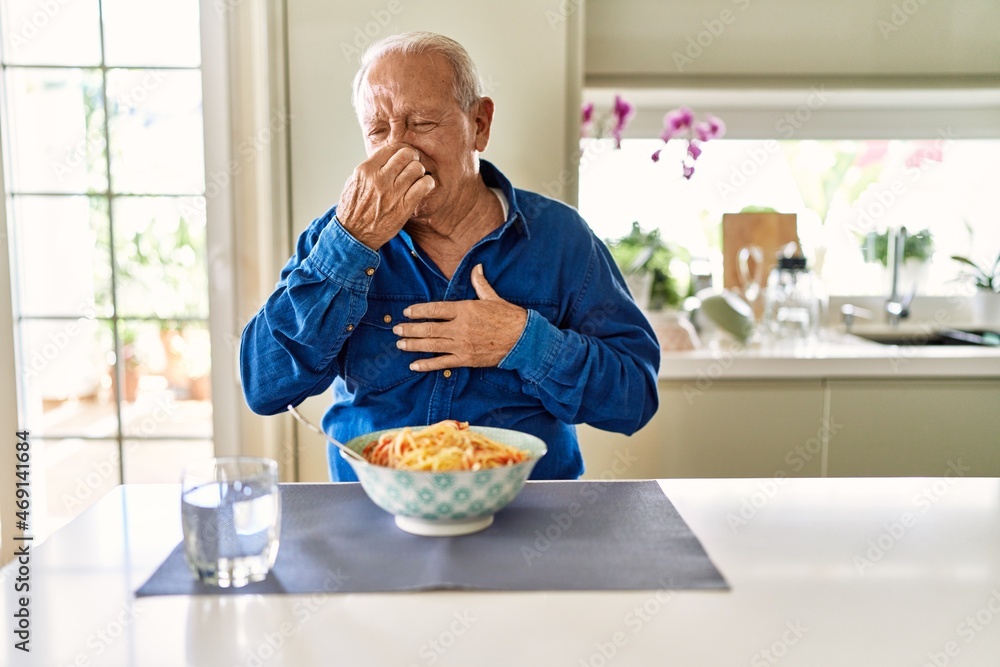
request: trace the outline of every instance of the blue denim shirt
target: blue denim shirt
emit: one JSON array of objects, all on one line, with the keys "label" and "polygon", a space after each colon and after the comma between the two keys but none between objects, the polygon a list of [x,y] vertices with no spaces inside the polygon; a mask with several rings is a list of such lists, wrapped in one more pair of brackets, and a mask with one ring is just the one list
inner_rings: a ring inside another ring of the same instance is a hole
[{"label": "blue denim shirt", "polygon": [[[332,387],[332,404],[322,420],[323,429],[342,441],[376,430],[455,419],[477,425],[504,427],[532,433],[546,442],[549,451],[532,471],[533,479],[573,479],[584,471],[573,423],[582,423],[629,435],[647,423],[658,406],[657,383],[660,351],[650,326],[631,298],[620,274],[606,248],[572,207],[531,192],[515,189],[493,165],[481,160],[481,175],[487,186],[499,188],[510,204],[505,223],[478,242],[465,256],[449,281],[403,230],[376,253],[353,238],[337,221],[335,207],[311,223],[298,239],[296,251],[282,271],[275,291],[243,330],[240,357],[243,390],[249,407],[258,414],[276,414]],[[415,302],[477,299],[470,280],[471,269],[479,262],[497,295],[528,310],[528,320],[519,340],[497,367],[427,372],[410,371],[409,364],[420,356],[434,355],[397,350],[393,325],[405,321],[402,310]],[[332,480],[356,480],[351,468],[338,456],[330,456]]]}]

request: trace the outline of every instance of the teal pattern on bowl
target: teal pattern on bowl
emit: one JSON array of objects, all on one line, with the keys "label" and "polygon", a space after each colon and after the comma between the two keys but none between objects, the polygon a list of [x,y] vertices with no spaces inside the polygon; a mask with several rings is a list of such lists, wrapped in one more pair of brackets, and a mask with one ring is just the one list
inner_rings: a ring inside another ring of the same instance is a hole
[{"label": "teal pattern on bowl", "polygon": [[[544,442],[535,436],[514,430],[487,427],[471,426],[470,429],[498,442],[528,451],[532,457],[522,463],[478,471],[431,472],[397,470],[356,461],[338,452],[353,468],[363,488],[374,503],[392,515],[444,523],[473,521],[491,516],[514,499],[524,485],[536,463],[547,451]],[[360,453],[366,445],[376,439],[383,433],[400,429],[389,429],[357,437],[347,442],[346,446]]]}]

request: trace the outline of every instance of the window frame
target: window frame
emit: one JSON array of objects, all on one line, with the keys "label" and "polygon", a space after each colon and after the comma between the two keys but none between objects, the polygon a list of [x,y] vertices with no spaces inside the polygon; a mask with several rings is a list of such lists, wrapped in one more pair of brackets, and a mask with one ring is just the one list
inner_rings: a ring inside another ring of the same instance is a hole
[{"label": "window frame", "polygon": [[705,86],[661,87],[585,87],[583,98],[601,109],[610,108],[615,94],[620,94],[637,108],[635,116],[624,134],[624,138],[657,138],[662,130],[662,117],[669,110],[686,105],[702,113],[708,111],[726,119],[728,139],[937,139],[949,131],[953,138],[1000,139],[1000,85],[964,84],[961,76],[947,84],[919,87],[899,81],[886,80],[883,87],[864,87],[818,77],[814,81],[786,82],[753,86],[743,84],[721,87],[710,80]]},{"label": "window frame", "polygon": [[[212,431],[211,439],[215,456],[247,453],[240,434],[243,428],[239,407],[242,402],[234,353],[234,332],[239,330],[236,320],[237,284],[235,280],[235,238],[232,188],[224,187],[216,198],[206,195],[206,257],[208,266],[209,310],[206,318],[193,318],[206,324],[211,335]],[[197,67],[137,67],[133,69],[164,70],[195,70],[201,72],[206,190],[210,174],[218,173],[231,163],[233,126],[230,103],[229,21],[240,8],[232,3],[199,2],[201,64]],[[17,425],[16,430],[30,428],[20,404],[24,389],[18,370],[23,359],[16,333],[19,327],[13,277],[16,266],[9,219],[10,194],[7,189],[5,175],[6,159],[0,159],[0,191],[4,204],[0,209],[0,372],[0,380],[8,390],[1,392],[0,413],[3,423]],[[14,516],[14,479],[5,475],[0,484],[0,509],[5,517]],[[0,525],[3,546],[0,562],[7,562],[13,554],[14,537],[24,533],[15,529],[14,522],[3,520]],[[83,66],[38,65],[44,69],[86,69],[102,71],[102,90],[107,91],[107,70],[132,69],[106,65],[103,61],[98,64]],[[100,439],[114,441],[121,452],[127,441],[136,439],[137,435],[123,433],[121,426],[121,397],[116,395],[117,431],[113,437]],[[122,359],[121,341],[117,327],[118,319],[145,319],[120,316],[116,311],[110,319],[114,328],[116,358]],[[142,435],[141,440],[204,440],[204,437]],[[114,192],[110,188],[104,193],[82,195],[106,199],[111,217],[111,203],[115,197],[130,195]],[[9,143],[6,123],[0,141],[0,158],[4,158]],[[15,470],[16,452],[12,446],[5,458],[9,470]],[[108,135],[109,101],[105,93],[104,136]],[[118,481],[124,481],[124,457],[119,456]],[[6,88],[0,84],[0,103],[6,108]],[[123,385],[121,368],[118,364],[116,393]],[[29,319],[64,319],[68,317],[33,317]],[[10,64],[11,68],[30,68],[30,65]],[[57,193],[61,196],[81,196],[75,194]],[[106,167],[110,174],[110,160]]]}]

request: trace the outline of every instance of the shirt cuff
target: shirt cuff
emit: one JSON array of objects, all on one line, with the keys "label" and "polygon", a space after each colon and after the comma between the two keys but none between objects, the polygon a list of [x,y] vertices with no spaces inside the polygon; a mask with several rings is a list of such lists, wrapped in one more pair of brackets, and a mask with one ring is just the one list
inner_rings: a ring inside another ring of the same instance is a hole
[{"label": "shirt cuff", "polygon": [[562,336],[560,331],[538,312],[529,309],[526,323],[519,339],[505,357],[498,363],[498,368],[517,371],[526,382],[538,384],[549,374],[562,346]]},{"label": "shirt cuff", "polygon": [[380,263],[379,254],[361,243],[345,230],[335,215],[321,233],[307,260],[319,271],[329,278],[349,289],[357,291],[367,291],[373,276]]}]

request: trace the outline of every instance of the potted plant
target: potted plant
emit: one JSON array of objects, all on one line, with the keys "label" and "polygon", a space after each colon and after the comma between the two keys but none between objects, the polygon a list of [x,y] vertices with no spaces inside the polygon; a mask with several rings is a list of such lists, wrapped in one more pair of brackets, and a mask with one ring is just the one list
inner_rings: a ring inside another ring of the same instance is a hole
[{"label": "potted plant", "polygon": [[951,259],[962,264],[968,275],[973,279],[976,291],[972,301],[973,316],[976,323],[980,325],[1000,325],[1000,254],[990,266],[985,264],[981,265],[966,256],[952,255]]},{"label": "potted plant", "polygon": [[632,223],[632,229],[628,234],[616,240],[608,240],[608,246],[613,258],[623,274],[635,300],[640,307],[646,310],[659,310],[678,307],[683,297],[678,287],[676,279],[671,275],[670,264],[677,254],[660,238],[659,230],[643,231],[637,221]]},{"label": "potted plant", "polygon": [[[140,348],[138,344],[138,331],[132,323],[120,322],[119,330],[122,340],[122,367],[121,374],[124,381],[121,394],[121,400],[128,402],[134,402],[138,399],[139,386],[141,378],[147,371],[146,365],[140,353]],[[110,374],[112,391],[119,378],[112,363],[108,368]]]},{"label": "potted plant", "polygon": [[[926,228],[917,232],[908,233],[904,242],[903,261],[900,267],[899,289],[909,293],[928,280],[929,263],[934,253],[935,247],[932,233]],[[862,239],[862,251],[866,262],[880,264],[883,269],[883,290],[890,290],[891,273],[887,270],[890,264],[888,259],[889,245],[889,230],[882,232],[870,232]]]},{"label": "potted plant", "polygon": [[[905,239],[903,256],[904,264],[908,259],[921,263],[927,262],[933,254],[934,248],[933,236],[927,228],[918,232],[908,234]],[[867,262],[879,261],[883,267],[888,267],[888,231],[884,232],[871,232],[864,239],[864,250]]]},{"label": "potted plant", "polygon": [[154,214],[137,226],[118,253],[119,277],[133,284],[143,285],[148,291],[153,312],[162,318],[158,320],[164,365],[156,370],[166,378],[169,388],[182,398],[204,401],[208,394],[208,362],[201,338],[203,327],[188,318],[197,318],[207,312],[207,292],[198,280],[205,254],[204,236],[199,234],[195,224],[181,213],[175,218]]}]

